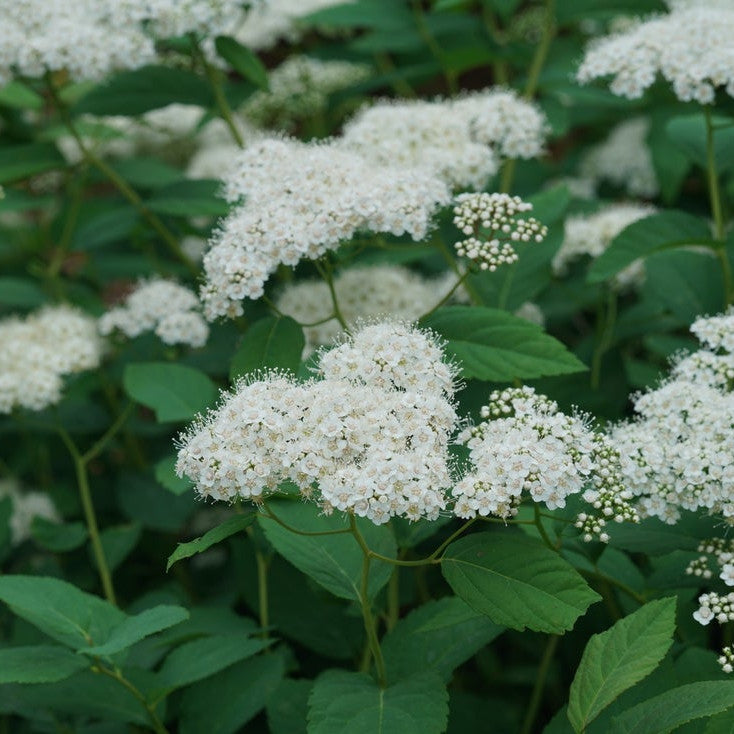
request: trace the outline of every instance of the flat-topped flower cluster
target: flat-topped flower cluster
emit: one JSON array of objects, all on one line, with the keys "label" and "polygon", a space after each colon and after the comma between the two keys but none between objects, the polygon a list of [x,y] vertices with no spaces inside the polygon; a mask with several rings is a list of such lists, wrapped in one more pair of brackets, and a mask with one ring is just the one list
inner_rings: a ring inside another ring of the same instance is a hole
[{"label": "flat-topped flower cluster", "polygon": [[[454,403],[458,370],[447,361],[440,341],[431,333],[400,322],[384,321],[362,327],[336,347],[319,355],[315,378],[302,383],[278,371],[238,384],[232,393],[225,395],[219,407],[200,419],[180,439],[177,474],[189,476],[202,496],[229,501],[239,497],[257,502],[278,491],[284,481],[294,482],[304,497],[314,500],[324,511],[348,511],[379,524],[395,517],[436,519],[443,510],[465,518],[480,516],[511,517],[523,495],[552,509],[564,506],[568,495],[583,493],[590,510],[579,522],[586,539],[609,539],[603,529],[607,520],[637,520],[619,480],[618,457],[591,429],[585,417],[564,415],[554,402],[525,388],[493,394],[480,425],[460,431]],[[468,445],[470,467],[456,467],[449,450],[453,443]]]}]

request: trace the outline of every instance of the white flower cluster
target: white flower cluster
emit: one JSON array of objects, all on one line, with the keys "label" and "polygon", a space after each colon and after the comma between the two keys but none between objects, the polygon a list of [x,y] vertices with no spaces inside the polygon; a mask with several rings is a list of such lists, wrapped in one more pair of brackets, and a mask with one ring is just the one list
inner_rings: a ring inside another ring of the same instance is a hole
[{"label": "white flower cluster", "polygon": [[0,413],[8,413],[16,406],[37,411],[59,402],[63,385],[63,376],[97,367],[102,359],[103,343],[98,334],[95,320],[77,309],[69,306],[46,307],[23,318],[10,317],[0,321]]},{"label": "white flower cluster", "polygon": [[[231,131],[222,119],[216,118],[203,125],[197,134],[195,140],[196,150],[189,160],[186,169],[186,175],[190,178],[199,179],[203,178],[214,179],[225,178],[235,169],[238,156],[242,149],[234,139]],[[258,129],[239,114],[234,114],[232,119],[246,147],[266,136],[265,132]]]},{"label": "white flower cluster", "polygon": [[398,322],[382,322],[364,327],[339,346],[320,355],[317,379],[302,383],[273,372],[251,383],[241,382],[216,410],[203,418],[182,437],[176,468],[179,475],[188,475],[201,495],[231,501],[238,496],[258,502],[286,479],[296,483],[305,497],[314,499],[324,511],[348,511],[381,524],[396,516],[435,519],[446,504],[446,493],[450,483],[448,443],[457,418],[452,402],[455,388],[455,369],[444,361],[443,349],[431,334]]},{"label": "white flower cluster", "polygon": [[[566,274],[569,263],[585,255],[595,258],[602,254],[616,236],[630,224],[653,214],[657,210],[649,205],[627,203],[629,204],[609,204],[593,214],[572,216],[566,219],[564,227],[564,239],[552,262],[552,266],[556,275]],[[644,263],[640,260],[636,260],[617,274],[613,280],[618,288],[627,288],[642,284],[645,276]]]},{"label": "white flower cluster", "polygon": [[189,33],[205,36],[227,35],[235,30],[246,18],[242,0],[115,0],[117,14],[119,19],[134,24],[141,24],[157,38],[170,38],[182,36]]},{"label": "white flower cluster", "polygon": [[15,73],[31,77],[41,77],[48,71],[66,70],[73,80],[100,80],[113,70],[135,68],[154,61],[156,55],[153,42],[144,32],[140,25],[119,22],[115,0],[75,0],[66,2],[43,0],[27,0],[21,3],[3,2],[3,17],[0,26],[0,84],[7,82]]},{"label": "white flower cluster", "polygon": [[221,223],[204,258],[205,281],[201,291],[207,318],[239,315],[242,311],[241,299],[262,297],[265,282],[280,264],[293,266],[302,259],[320,257],[360,231],[388,232],[395,235],[408,234],[415,240],[422,240],[428,231],[434,210],[450,201],[450,194],[442,181],[419,170],[374,165],[358,155],[339,148],[333,144],[306,144],[291,140],[264,140],[241,152],[234,171],[225,178],[224,194],[231,203],[245,199]]},{"label": "white flower cluster", "polygon": [[267,0],[254,6],[236,32],[235,37],[243,44],[255,50],[266,50],[274,46],[281,40],[296,42],[310,25],[304,19],[308,15],[335,5],[343,5],[354,0]]},{"label": "white flower cluster", "polygon": [[[493,515],[507,519],[515,514],[524,492],[535,502],[544,502],[549,509],[564,507],[568,495],[581,493],[591,480],[596,467],[594,434],[586,425],[583,417],[569,416],[559,411],[557,404],[529,387],[507,389],[491,393],[489,404],[481,409],[482,423],[462,430],[457,440],[468,447],[471,469],[454,487],[453,494],[457,498],[454,511],[457,516],[466,518]],[[607,537],[598,532],[604,541]]]},{"label": "white flower cluster", "polygon": [[697,548],[698,552],[707,555],[702,555],[690,562],[686,570],[686,575],[693,575],[707,580],[712,578],[713,573],[709,565],[711,556],[713,556],[715,564],[720,568],[719,578],[728,586],[734,586],[734,539],[712,538],[701,542]]},{"label": "white flower cluster", "polygon": [[715,592],[705,593],[698,597],[699,609],[693,613],[694,619],[704,626],[708,625],[711,621],[715,620],[721,624],[734,620],[734,591],[724,595],[720,595]]},{"label": "white flower cluster", "polygon": [[632,99],[640,97],[654,82],[659,74],[672,85],[675,94],[681,101],[696,101],[702,104],[713,103],[716,87],[725,87],[728,94],[734,96],[734,51],[730,42],[734,31],[734,8],[730,2],[673,2],[670,14],[656,16],[632,25],[629,29],[597,40],[591,43],[577,72],[577,79],[583,83],[599,77],[613,76],[610,88],[614,94]]},{"label": "white flower cluster", "polygon": [[518,215],[532,210],[532,204],[523,201],[519,197],[501,193],[489,193],[466,193],[458,195],[455,200],[453,222],[468,238],[454,244],[457,254],[478,264],[481,270],[495,271],[500,265],[514,263],[519,257],[512,244],[518,242],[542,242],[547,234],[547,228],[534,218],[524,218]]},{"label": "white flower cluster", "polygon": [[[334,288],[341,313],[348,325],[352,326],[361,321],[367,321],[383,315],[411,322],[416,320],[435,306],[456,282],[457,276],[451,272],[451,278],[429,279],[400,266],[384,265],[357,266],[344,271],[334,278]],[[342,327],[333,315],[333,305],[328,285],[322,280],[302,280],[287,285],[281,292],[275,302],[278,310],[304,324],[314,324],[303,327],[306,340],[306,353],[310,353],[316,346],[329,344],[342,333]]]},{"label": "white flower cluster", "polygon": [[128,337],[135,337],[146,331],[153,331],[164,343],[169,345],[184,344],[194,347],[202,347],[209,337],[209,328],[200,311],[201,306],[195,293],[180,284],[159,278],[154,279],[140,281],[135,288],[125,299],[123,304],[107,311],[98,321],[98,327],[101,334],[108,335],[116,331],[120,332]]},{"label": "white flower cluster", "polygon": [[53,502],[46,493],[37,491],[22,491],[18,483],[12,479],[0,480],[0,500],[10,499],[12,511],[9,523],[11,534],[11,544],[16,547],[31,537],[30,530],[33,519],[37,517],[59,523],[61,519]]},{"label": "white flower cluster", "polygon": [[[659,387],[637,397],[635,402],[636,420],[613,427],[611,437],[621,456],[626,486],[638,497],[641,513],[658,517],[671,524],[677,522],[681,508],[692,511],[703,509],[723,516],[730,524],[734,522],[734,465],[732,461],[734,400],[730,379],[721,380],[732,373],[731,354],[720,354],[704,349],[681,361],[673,368],[670,378]],[[698,319],[692,328],[703,342],[714,349],[729,349],[732,345],[731,335],[734,331],[734,311],[730,310],[726,314]]]},{"label": "white flower cluster", "polygon": [[345,127],[342,144],[382,164],[427,167],[453,187],[481,189],[498,169],[498,157],[531,158],[539,156],[544,148],[547,124],[540,109],[505,89],[489,89],[459,98],[434,101],[410,101],[386,102],[367,107],[361,111]]},{"label": "white flower cluster", "polygon": [[262,127],[291,130],[297,122],[319,114],[326,109],[329,95],[364,80],[370,74],[368,65],[341,60],[322,60],[302,55],[292,55],[269,74],[269,90],[258,91],[249,97],[241,111],[249,120]]},{"label": "white flower cluster", "polygon": [[634,118],[621,123],[614,128],[604,142],[590,148],[580,163],[580,175],[585,179],[590,179],[595,185],[602,181],[606,181],[626,191],[629,196],[651,198],[659,194],[659,186],[653,165],[651,153],[646,141],[650,128],[650,121],[645,118]]}]

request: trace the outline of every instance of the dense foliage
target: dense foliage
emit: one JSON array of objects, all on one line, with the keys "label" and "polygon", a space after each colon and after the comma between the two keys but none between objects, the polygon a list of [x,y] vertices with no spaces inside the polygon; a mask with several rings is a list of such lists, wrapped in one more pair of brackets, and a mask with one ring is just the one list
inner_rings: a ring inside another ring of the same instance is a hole
[{"label": "dense foliage", "polygon": [[0,45],[0,731],[94,734],[140,731],[221,734],[424,734],[490,732],[717,734],[734,731],[734,285],[730,217],[734,212],[734,3],[730,0],[350,0],[24,0],[3,8]]}]

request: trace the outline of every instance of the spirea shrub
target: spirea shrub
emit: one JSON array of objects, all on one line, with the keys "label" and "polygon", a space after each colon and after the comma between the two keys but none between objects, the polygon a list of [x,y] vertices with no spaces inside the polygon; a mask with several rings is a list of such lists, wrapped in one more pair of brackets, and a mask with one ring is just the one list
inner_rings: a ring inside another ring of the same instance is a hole
[{"label": "spirea shrub", "polygon": [[446,0],[76,0],[63,3],[32,0],[7,6],[0,25],[0,731],[187,734],[466,734],[729,732],[734,721],[734,106],[733,3],[728,0],[478,2]]}]

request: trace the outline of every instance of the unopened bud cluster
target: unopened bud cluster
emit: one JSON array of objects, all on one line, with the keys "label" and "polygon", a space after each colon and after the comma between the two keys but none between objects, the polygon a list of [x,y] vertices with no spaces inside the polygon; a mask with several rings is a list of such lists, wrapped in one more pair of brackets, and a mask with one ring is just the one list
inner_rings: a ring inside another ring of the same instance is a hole
[{"label": "unopened bud cluster", "polygon": [[721,624],[734,620],[734,591],[724,595],[720,595],[715,592],[705,593],[698,597],[699,609],[693,613],[693,618],[704,626],[708,625],[711,621],[716,621]]},{"label": "unopened bud cluster", "polygon": [[729,586],[734,586],[734,539],[713,538],[702,541],[697,547],[698,553],[707,554],[691,561],[686,569],[686,574],[711,580],[713,573],[709,565],[712,555],[716,564],[720,569],[719,577]]},{"label": "unopened bud cluster", "polygon": [[519,197],[501,193],[464,193],[456,197],[453,223],[468,237],[456,243],[455,248],[458,255],[469,259],[476,263],[481,270],[495,271],[500,265],[514,263],[519,258],[512,243],[527,242],[542,242],[547,234],[547,228],[534,218],[525,218],[519,215],[532,210],[532,204],[525,202]]},{"label": "unopened bud cluster", "polygon": [[725,646],[722,650],[722,654],[718,657],[718,662],[721,667],[723,672],[728,674],[734,672],[734,646]]}]

